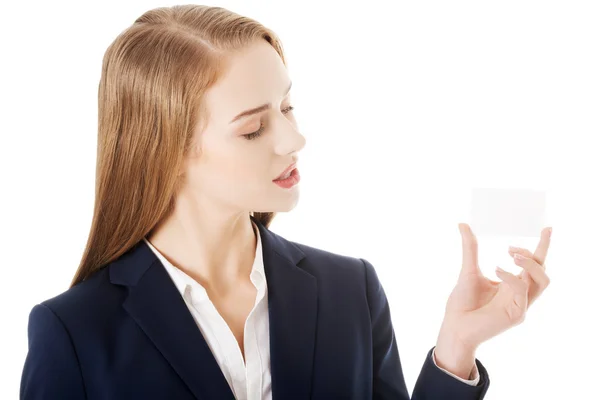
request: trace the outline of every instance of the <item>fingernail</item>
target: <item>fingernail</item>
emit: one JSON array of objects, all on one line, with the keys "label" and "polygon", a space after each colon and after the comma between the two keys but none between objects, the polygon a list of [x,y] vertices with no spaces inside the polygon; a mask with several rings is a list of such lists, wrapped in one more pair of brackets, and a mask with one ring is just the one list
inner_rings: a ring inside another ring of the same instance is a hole
[{"label": "fingernail", "polygon": [[552,232],[552,228],[550,227],[548,231],[549,236],[551,236]]},{"label": "fingernail", "polygon": [[515,254],[515,258],[520,259],[525,259],[525,257],[520,254]]},{"label": "fingernail", "polygon": [[509,249],[514,252],[515,251],[519,250],[518,249],[518,247],[510,246],[509,245]]}]

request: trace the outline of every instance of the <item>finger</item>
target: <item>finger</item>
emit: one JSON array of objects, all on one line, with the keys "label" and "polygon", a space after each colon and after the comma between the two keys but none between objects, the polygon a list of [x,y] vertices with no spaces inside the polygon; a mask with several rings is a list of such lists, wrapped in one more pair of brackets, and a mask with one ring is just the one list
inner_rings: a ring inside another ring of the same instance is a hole
[{"label": "finger", "polygon": [[527,298],[528,286],[526,282],[518,277],[504,270],[499,267],[496,267],[496,273],[499,278],[503,281],[507,283],[514,293],[514,301],[517,306],[523,310],[527,310]]},{"label": "finger", "polygon": [[518,276],[526,282],[528,286],[528,308],[530,307],[539,296],[541,294],[538,290],[534,290],[536,289],[536,285],[534,284],[530,274],[524,269],[522,269]]},{"label": "finger", "polygon": [[528,250],[526,249],[517,247],[509,246],[509,254],[513,259],[515,255],[516,254],[520,254],[524,256],[535,260],[544,270],[546,269],[546,265],[545,263],[541,263],[542,260],[538,259],[535,255]]},{"label": "finger", "polygon": [[479,273],[478,258],[478,246],[477,241],[469,225],[465,223],[459,223],[459,229],[462,239],[462,266],[461,273],[465,273],[470,274],[475,273]]},{"label": "finger", "polygon": [[[530,294],[531,292],[531,286],[532,280],[529,274],[523,269],[521,269],[521,270],[517,276],[520,280],[521,279],[527,283],[529,289],[528,290]],[[529,295],[528,300],[529,303],[531,300],[531,295]]]},{"label": "finger", "polygon": [[532,258],[536,260],[540,265],[544,265],[547,255],[550,243],[550,240],[552,229],[551,227],[546,227],[542,232],[540,240]]},{"label": "finger", "polygon": [[527,284],[528,288],[531,288],[532,279],[530,274],[525,270],[524,269],[520,272],[519,277]]},{"label": "finger", "polygon": [[540,287],[541,291],[548,287],[550,280],[543,267],[539,264],[533,259],[528,257],[523,256],[517,253],[514,257],[515,264],[521,267],[528,272],[535,284]]},{"label": "finger", "polygon": [[531,276],[526,270],[522,269],[518,276],[521,279],[527,284],[528,289],[527,302],[528,308],[530,307],[537,297],[538,297],[539,293],[536,293],[535,289],[535,285],[532,280]]},{"label": "finger", "polygon": [[[509,250],[508,252],[512,259],[513,257],[514,259],[515,254],[520,254],[526,257],[530,258],[535,259],[535,257],[533,253],[527,249],[518,247],[510,246],[509,245]],[[539,263],[540,259],[535,261]]]}]

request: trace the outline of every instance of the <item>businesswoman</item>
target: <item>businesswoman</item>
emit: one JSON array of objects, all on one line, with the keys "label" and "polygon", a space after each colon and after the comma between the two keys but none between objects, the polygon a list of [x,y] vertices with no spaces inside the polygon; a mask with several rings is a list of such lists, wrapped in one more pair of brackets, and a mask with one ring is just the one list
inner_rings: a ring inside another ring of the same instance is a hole
[{"label": "businesswoman", "polygon": [[[150,10],[142,15],[109,46],[104,57],[100,81],[96,197],[90,234],[82,259],[69,290],[32,308],[28,328],[29,347],[21,380],[21,399],[245,399],[254,400],[409,399],[385,293],[372,264],[364,259],[340,255],[287,240],[268,229],[276,213],[290,211],[299,199],[298,154],[305,144],[294,117],[283,47],[275,33],[255,21],[218,7],[188,5]],[[411,398],[416,399],[483,399],[489,384],[487,372],[474,353],[482,342],[523,321],[528,307],[549,284],[544,265],[549,245],[549,229],[544,229],[534,254],[522,248],[511,253],[522,270],[518,276],[498,270],[499,282],[485,279],[477,265],[477,242],[467,224],[459,224],[463,246],[463,264],[455,289],[451,293],[437,341],[427,354]]]}]

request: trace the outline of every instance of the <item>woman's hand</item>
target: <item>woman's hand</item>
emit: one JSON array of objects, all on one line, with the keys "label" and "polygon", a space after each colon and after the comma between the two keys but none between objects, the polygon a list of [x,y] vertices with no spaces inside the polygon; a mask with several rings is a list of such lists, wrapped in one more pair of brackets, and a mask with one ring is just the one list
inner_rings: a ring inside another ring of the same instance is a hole
[{"label": "woman's hand", "polygon": [[446,305],[446,310],[435,351],[435,357],[439,366],[467,379],[473,367],[475,358],[475,351],[480,344],[506,330],[523,322],[528,308],[548,286],[550,281],[545,271],[545,261],[550,243],[551,228],[544,228],[538,246],[533,254],[525,249],[509,247],[509,254],[514,257],[515,264],[523,268],[519,275],[514,275],[497,267],[496,273],[502,282],[492,281],[483,275],[478,264],[478,247],[476,238],[467,224],[459,224],[462,240],[463,258],[461,271],[456,285],[450,295]]}]

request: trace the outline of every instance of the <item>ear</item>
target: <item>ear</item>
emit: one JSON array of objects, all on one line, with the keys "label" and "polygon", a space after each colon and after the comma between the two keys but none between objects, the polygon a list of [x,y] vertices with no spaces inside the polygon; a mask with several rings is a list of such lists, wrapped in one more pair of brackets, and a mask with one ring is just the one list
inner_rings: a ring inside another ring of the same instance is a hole
[{"label": "ear", "polygon": [[181,163],[178,174],[177,173],[178,178],[184,177],[187,166],[187,159],[184,159]]},{"label": "ear", "polygon": [[195,158],[200,157],[202,153],[202,149],[201,144],[196,141],[195,140],[192,146],[188,155],[188,158]]},{"label": "ear", "polygon": [[189,166],[190,161],[194,160],[202,155],[202,150],[200,144],[194,143],[188,152],[184,155],[184,159],[182,160],[180,168],[178,173],[178,177],[182,177],[186,175],[186,172]]},{"label": "ear", "polygon": [[181,178],[185,177],[186,173],[187,165],[187,160],[184,160],[181,164],[177,177],[180,178]]}]

